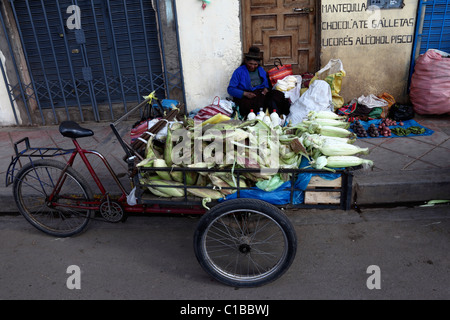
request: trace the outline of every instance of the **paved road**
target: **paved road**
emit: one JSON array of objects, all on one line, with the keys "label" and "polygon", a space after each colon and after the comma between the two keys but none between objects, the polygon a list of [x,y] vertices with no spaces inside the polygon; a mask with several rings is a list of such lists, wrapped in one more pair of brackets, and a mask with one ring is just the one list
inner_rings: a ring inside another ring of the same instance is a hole
[{"label": "paved road", "polygon": [[[275,282],[262,287],[250,289],[236,289],[222,285],[210,279],[197,263],[192,246],[192,238],[198,218],[185,217],[131,216],[126,223],[112,224],[95,221],[89,225],[88,230],[80,236],[63,239],[50,237],[36,230],[20,216],[10,215],[0,215],[0,299],[169,299],[173,300],[196,299],[264,300],[295,299],[450,299],[450,206],[440,205],[435,207],[379,209],[365,209],[362,213],[338,211],[297,211],[288,213],[294,223],[299,239],[297,256],[292,266],[284,276]],[[81,273],[80,282],[66,281],[77,272],[67,269],[73,265],[78,266]],[[367,289],[367,282],[373,285],[379,284],[380,288]],[[67,288],[67,282],[76,288]]]}]

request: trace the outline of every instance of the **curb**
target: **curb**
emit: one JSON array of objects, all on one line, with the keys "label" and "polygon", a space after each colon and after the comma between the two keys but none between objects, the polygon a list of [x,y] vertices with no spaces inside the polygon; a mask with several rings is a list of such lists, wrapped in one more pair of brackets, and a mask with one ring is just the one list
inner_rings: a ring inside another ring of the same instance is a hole
[{"label": "curb", "polygon": [[440,199],[449,199],[450,191],[450,169],[444,168],[440,169],[434,169],[407,171],[392,171],[370,172],[355,174],[353,182],[353,202],[362,205],[374,205],[416,202],[426,201]]},{"label": "curb", "polygon": [[[352,195],[352,204],[363,205],[369,205],[373,207],[386,205],[423,202],[431,200],[442,199],[448,199],[450,194],[450,168],[448,169],[433,169],[416,171],[386,171],[376,172],[364,171],[356,173],[353,178]],[[12,186],[9,187],[0,189],[0,201],[2,205],[0,208],[0,213],[19,213],[13,197],[12,190]]]}]

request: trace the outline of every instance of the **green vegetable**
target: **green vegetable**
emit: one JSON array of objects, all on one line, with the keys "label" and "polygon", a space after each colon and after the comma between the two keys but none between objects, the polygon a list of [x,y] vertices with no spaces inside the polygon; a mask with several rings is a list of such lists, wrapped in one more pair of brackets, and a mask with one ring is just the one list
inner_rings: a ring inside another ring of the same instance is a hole
[{"label": "green vegetable", "polygon": [[398,136],[406,136],[410,134],[414,134],[419,135],[425,133],[425,128],[417,126],[410,126],[412,127],[404,128],[399,127],[395,128],[393,128],[392,127],[391,132]]}]

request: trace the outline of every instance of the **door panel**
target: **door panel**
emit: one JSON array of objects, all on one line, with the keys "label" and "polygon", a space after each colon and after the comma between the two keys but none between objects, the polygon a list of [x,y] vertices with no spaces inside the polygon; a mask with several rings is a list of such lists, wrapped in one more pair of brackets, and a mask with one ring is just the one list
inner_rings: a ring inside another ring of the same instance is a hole
[{"label": "door panel", "polygon": [[319,0],[242,0],[244,47],[245,53],[250,46],[259,46],[263,55],[263,65],[267,70],[274,66],[274,58],[280,58],[283,64],[292,64],[293,68],[294,74],[300,74],[306,72],[316,72],[318,65],[316,54],[316,16],[318,12],[316,4]]}]

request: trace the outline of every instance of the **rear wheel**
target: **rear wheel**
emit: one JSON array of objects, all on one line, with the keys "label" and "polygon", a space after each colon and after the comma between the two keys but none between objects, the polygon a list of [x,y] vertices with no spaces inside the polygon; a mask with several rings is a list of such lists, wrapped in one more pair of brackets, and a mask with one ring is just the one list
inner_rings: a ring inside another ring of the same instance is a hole
[{"label": "rear wheel", "polygon": [[[65,237],[72,236],[79,233],[85,229],[90,219],[91,210],[82,206],[87,206],[86,202],[92,199],[92,193],[89,187],[83,178],[74,170],[70,166],[62,176],[65,164],[51,159],[32,161],[24,166],[17,175],[14,182],[14,198],[21,214],[36,228],[50,235],[60,237]],[[60,177],[63,179],[59,191],[50,202],[49,197],[53,192],[58,181],[60,181]]]},{"label": "rear wheel", "polygon": [[239,198],[234,200],[230,200],[214,207],[207,213],[200,220],[194,236],[194,248],[197,259],[204,270],[217,280],[227,285],[238,287],[254,287],[266,284],[278,278],[288,270],[295,257],[297,245],[297,239],[293,225],[280,209],[260,200]]}]

